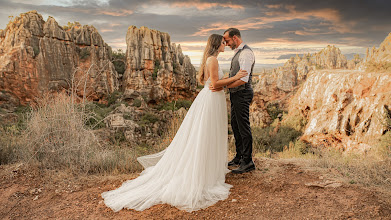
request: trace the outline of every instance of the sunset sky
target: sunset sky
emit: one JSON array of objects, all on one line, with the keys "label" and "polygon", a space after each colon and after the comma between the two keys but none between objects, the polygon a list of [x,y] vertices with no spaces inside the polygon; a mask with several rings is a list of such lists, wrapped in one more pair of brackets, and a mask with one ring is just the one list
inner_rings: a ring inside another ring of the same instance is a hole
[{"label": "sunset sky", "polygon": [[[241,30],[244,41],[254,50],[256,57],[256,64],[260,66],[284,63],[288,57],[296,54],[311,53],[317,52],[328,45],[336,45],[345,54],[357,53],[364,54],[367,47],[378,46],[391,31],[391,0],[326,0],[320,1],[306,0],[286,1],[282,0],[238,1],[201,1],[197,0],[183,1],[159,1],[151,0],[137,1],[113,0],[0,0],[0,29],[4,29],[12,16],[32,10],[37,10],[45,20],[50,16],[54,17],[60,25],[65,25],[69,22],[77,21],[82,24],[94,25],[99,31],[105,41],[114,49],[121,48],[125,50],[126,46],[125,38],[128,26],[133,25],[139,27],[144,26],[170,34],[172,42],[181,44],[184,54],[189,55],[193,64],[198,66],[208,36],[213,33],[223,34],[224,30],[230,27],[235,27]],[[220,55],[220,64],[228,64],[233,52],[227,47],[225,52]]]}]

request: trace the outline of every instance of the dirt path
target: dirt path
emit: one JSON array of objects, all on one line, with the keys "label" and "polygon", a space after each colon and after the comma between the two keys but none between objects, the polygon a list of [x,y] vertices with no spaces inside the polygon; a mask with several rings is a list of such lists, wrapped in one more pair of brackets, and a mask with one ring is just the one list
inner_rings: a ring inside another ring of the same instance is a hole
[{"label": "dirt path", "polygon": [[256,159],[257,170],[249,173],[239,175],[227,174],[227,182],[233,185],[229,198],[203,210],[191,213],[179,210],[169,205],[157,205],[142,212],[130,210],[122,210],[116,213],[113,212],[103,204],[99,193],[119,187],[122,182],[138,175],[122,175],[113,177],[90,177],[86,179],[59,178],[59,173],[55,179],[47,180],[47,177],[37,177],[37,173],[32,171],[20,170],[13,172],[7,166],[0,166],[1,181],[0,192],[0,216],[4,219],[45,219],[49,218],[64,219],[391,219],[391,203],[389,197],[382,192],[346,183],[336,181],[329,178],[332,173],[312,170],[303,167],[294,162],[284,160]]}]

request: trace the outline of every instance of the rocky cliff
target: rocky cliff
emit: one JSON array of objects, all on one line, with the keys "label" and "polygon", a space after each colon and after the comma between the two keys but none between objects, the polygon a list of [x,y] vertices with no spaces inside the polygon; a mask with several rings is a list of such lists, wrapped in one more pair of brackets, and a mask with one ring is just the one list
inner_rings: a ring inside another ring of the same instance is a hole
[{"label": "rocky cliff", "polygon": [[254,102],[251,109],[250,118],[253,125],[265,126],[271,123],[272,119],[266,110],[272,105],[287,112],[289,99],[297,88],[300,83],[306,80],[306,78],[315,72],[319,69],[339,69],[356,68],[356,60],[352,61],[349,66],[345,57],[337,47],[330,45],[318,52],[313,54],[306,54],[301,57],[297,55],[295,57],[291,57],[282,67],[274,68],[271,73],[263,73],[259,76],[259,80],[254,86]]},{"label": "rocky cliff", "polygon": [[391,71],[391,32],[380,45],[378,49],[377,50],[374,46],[371,50],[367,49],[367,52],[365,60],[365,65],[368,71],[379,70],[383,71],[383,70],[387,71]]},{"label": "rocky cliff", "polygon": [[90,99],[95,100],[99,100],[118,88],[118,83],[117,74],[111,61],[111,48],[105,43],[100,35],[94,27],[86,25],[83,26],[77,23],[65,28],[58,25],[54,18],[50,17],[45,22],[40,14],[35,11],[32,11],[22,14],[9,23],[5,29],[0,31],[0,105],[10,105],[27,104],[44,93],[50,91],[57,91],[63,89],[71,89],[72,83],[80,96],[85,95]]},{"label": "rocky cliff", "polygon": [[320,71],[313,74],[308,78],[292,100],[289,109],[291,112],[298,110],[306,116],[308,121],[304,134],[304,138],[315,144],[326,143],[348,149],[354,146],[363,149],[364,149],[388,130],[385,124],[385,117],[390,117],[391,101],[391,75],[388,73],[381,73],[377,72],[367,73],[360,71]]},{"label": "rocky cliff", "polygon": [[[192,64],[188,56],[183,55],[180,45],[177,46],[171,42],[169,34],[155,30],[152,30],[145,27],[138,28],[134,26],[129,26],[126,38],[127,47],[126,54],[126,70],[123,77],[123,89],[129,97],[135,97],[140,96],[149,103],[156,103],[163,100],[170,101],[176,99],[186,99],[194,97],[196,89],[196,71]],[[137,94],[132,96],[136,92]]]}]

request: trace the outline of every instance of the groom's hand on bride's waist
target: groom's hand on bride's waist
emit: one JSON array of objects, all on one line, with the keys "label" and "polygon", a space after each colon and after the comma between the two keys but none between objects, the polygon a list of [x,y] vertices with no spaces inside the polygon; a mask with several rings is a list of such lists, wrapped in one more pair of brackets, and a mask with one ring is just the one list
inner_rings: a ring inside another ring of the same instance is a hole
[{"label": "groom's hand on bride's waist", "polygon": [[217,92],[223,90],[222,86],[221,88],[214,88],[212,84],[211,85],[210,83],[209,88],[212,92]]}]

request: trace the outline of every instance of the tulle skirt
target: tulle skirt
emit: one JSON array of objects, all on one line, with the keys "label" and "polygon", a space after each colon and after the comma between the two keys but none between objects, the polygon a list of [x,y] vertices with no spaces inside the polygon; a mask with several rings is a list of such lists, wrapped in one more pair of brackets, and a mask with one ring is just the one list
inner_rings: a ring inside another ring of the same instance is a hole
[{"label": "tulle skirt", "polygon": [[227,167],[228,135],[227,109],[225,95],[223,91],[217,92],[211,92],[206,85],[200,92],[192,104],[188,112],[170,145],[163,151],[156,154],[139,157],[138,161],[144,166],[145,170],[135,179],[124,182],[120,188],[102,193],[104,199],[104,203],[114,211],[118,211],[124,208],[132,209],[140,211],[144,210],[154,205],[165,203],[175,206],[180,209],[190,212],[205,208],[227,198],[229,194],[229,190],[232,186],[225,183],[225,174],[229,171]]}]

